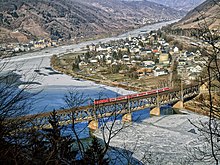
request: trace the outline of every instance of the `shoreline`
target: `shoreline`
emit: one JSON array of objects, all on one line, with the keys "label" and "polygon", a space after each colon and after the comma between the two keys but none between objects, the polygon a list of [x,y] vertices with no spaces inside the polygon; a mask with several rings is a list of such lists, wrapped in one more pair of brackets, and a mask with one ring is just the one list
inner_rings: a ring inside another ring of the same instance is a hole
[{"label": "shoreline", "polygon": [[[113,82],[109,80],[106,81],[106,80],[95,79],[93,78],[83,76],[78,74],[73,71],[69,72],[69,70],[65,70],[56,66],[55,67],[51,61],[51,67],[55,70],[65,75],[72,77],[76,79],[82,79],[86,81],[90,81],[94,83],[99,85],[103,85],[107,87],[106,89],[108,89],[108,87],[118,88],[119,90],[122,89],[128,90],[130,92],[135,92],[133,93],[140,92],[141,92],[141,89],[138,87],[134,87],[122,84],[117,82]],[[209,112],[202,109],[200,108],[202,107],[196,104],[192,105],[192,100],[191,100],[184,103],[184,109],[188,111],[192,112],[196,114],[204,116],[208,116],[209,114]],[[121,92],[116,92],[119,93]],[[143,91],[143,88],[142,89]],[[112,89],[111,90],[112,92]]]},{"label": "shoreline", "polygon": [[124,89],[130,91],[136,92],[140,92],[143,88],[130,86],[122,84],[117,82],[113,82],[109,80],[102,80],[88,77],[81,75],[78,74],[74,72],[75,71],[70,72],[67,70],[63,70],[63,69],[56,66],[51,63],[51,67],[55,70],[61,73],[69,76],[76,79],[82,79],[87,81],[91,81],[97,84],[102,85],[106,85],[110,87],[115,87]]}]

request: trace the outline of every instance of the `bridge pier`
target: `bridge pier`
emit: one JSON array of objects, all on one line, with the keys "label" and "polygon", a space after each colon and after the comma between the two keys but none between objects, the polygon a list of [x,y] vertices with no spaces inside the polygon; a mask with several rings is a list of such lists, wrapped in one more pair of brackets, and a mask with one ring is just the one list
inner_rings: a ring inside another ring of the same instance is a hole
[{"label": "bridge pier", "polygon": [[184,108],[184,104],[182,100],[178,101],[175,105],[174,103],[173,108],[182,109]]},{"label": "bridge pier", "polygon": [[156,106],[158,107],[156,107],[151,110],[150,111],[150,115],[159,116],[160,116],[160,107]]},{"label": "bridge pier", "polygon": [[130,113],[126,113],[128,114],[124,114],[122,118],[122,121],[125,122],[132,122],[132,114]]},{"label": "bridge pier", "polygon": [[90,130],[94,131],[98,129],[98,120],[93,120],[89,122],[88,127]]}]

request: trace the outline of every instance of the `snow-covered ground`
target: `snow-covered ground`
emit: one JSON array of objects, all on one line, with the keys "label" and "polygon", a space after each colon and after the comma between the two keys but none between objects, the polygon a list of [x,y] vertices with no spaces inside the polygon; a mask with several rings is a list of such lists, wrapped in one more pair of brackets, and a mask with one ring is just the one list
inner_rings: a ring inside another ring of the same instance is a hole
[{"label": "snow-covered ground", "polygon": [[[26,91],[31,92],[41,91],[36,97],[37,102],[33,106],[34,111],[29,113],[36,113],[41,112],[50,111],[54,109],[59,109],[65,106],[64,97],[70,90],[75,92],[82,93],[86,96],[84,97],[88,96],[91,100],[96,99],[103,97],[107,98],[114,97],[120,95],[125,95],[131,93],[131,91],[123,90],[125,89],[111,87],[104,85],[95,83],[91,81],[83,80],[76,79],[72,77],[58,72],[54,70],[50,67],[50,57],[33,58],[29,58],[25,60],[15,60],[14,58],[20,59],[19,57],[15,57],[10,60],[4,70],[14,70],[13,72],[17,74],[22,76],[21,80],[25,82],[32,82],[32,86],[31,84]],[[24,87],[21,84],[20,88]],[[89,102],[85,103],[89,105]]]}]

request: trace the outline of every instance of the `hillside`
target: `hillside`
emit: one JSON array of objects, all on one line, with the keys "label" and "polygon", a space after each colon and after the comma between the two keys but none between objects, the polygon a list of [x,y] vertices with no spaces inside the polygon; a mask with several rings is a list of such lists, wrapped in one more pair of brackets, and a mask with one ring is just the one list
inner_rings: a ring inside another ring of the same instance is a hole
[{"label": "hillside", "polygon": [[150,1],[161,4],[165,5],[178,10],[189,11],[193,9],[200,4],[206,0],[148,0]]},{"label": "hillside", "polygon": [[90,38],[116,34],[143,25],[143,23],[149,23],[180,18],[182,17],[184,13],[155,3],[146,1],[136,2],[126,2],[118,0],[83,0],[85,1],[77,0],[40,0],[36,1],[32,0],[2,0],[0,3],[0,43],[17,42],[27,42],[34,39],[47,38],[55,39],[74,40],[81,40]]},{"label": "hillside", "polygon": [[202,26],[206,24],[210,29],[220,30],[220,0],[214,0],[216,1],[210,0],[208,0],[206,1],[197,7],[193,10],[188,13],[184,18],[177,23],[172,26],[172,28],[191,29],[198,29]]}]

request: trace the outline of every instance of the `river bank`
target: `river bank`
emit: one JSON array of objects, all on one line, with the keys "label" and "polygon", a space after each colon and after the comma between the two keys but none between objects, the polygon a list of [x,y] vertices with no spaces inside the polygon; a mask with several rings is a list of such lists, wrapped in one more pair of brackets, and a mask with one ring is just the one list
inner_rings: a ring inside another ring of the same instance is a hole
[{"label": "river bank", "polygon": [[91,81],[97,84],[107,85],[107,86],[120,88],[131,91],[135,91],[137,92],[143,90],[143,89],[136,87],[128,85],[125,85],[117,82],[113,82],[109,80],[105,80],[97,79],[89,77],[84,76],[76,73],[76,72],[68,70],[62,69],[62,68],[57,66],[52,63],[51,62],[51,67],[55,69],[57,71],[61,73],[65,74],[74,78],[75,79],[81,79]]}]

